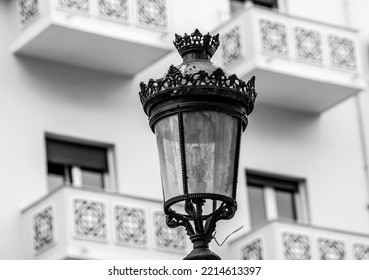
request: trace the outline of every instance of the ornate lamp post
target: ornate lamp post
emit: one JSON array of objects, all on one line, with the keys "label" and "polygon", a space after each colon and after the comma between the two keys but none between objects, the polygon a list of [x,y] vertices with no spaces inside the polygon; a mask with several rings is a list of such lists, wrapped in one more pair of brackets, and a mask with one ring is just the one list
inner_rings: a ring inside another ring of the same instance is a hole
[{"label": "ornate lamp post", "polygon": [[254,85],[255,77],[246,83],[233,74],[228,76],[222,69],[215,67],[210,60],[219,45],[219,36],[203,35],[197,29],[190,35],[180,36],[176,34],[174,44],[183,59],[183,63],[178,66],[171,65],[164,77],[156,80],[150,79],[147,85],[141,81],[139,94],[143,108],[149,119],[149,125],[156,135],[159,154],[164,203],[167,226],[172,227],[184,226],[194,246],[193,251],[184,259],[221,259],[218,255],[210,251],[208,245],[213,237],[217,221],[231,219],[234,215],[237,208],[236,193],[241,134],[245,129],[248,123],[247,116],[252,112],[256,95]]}]

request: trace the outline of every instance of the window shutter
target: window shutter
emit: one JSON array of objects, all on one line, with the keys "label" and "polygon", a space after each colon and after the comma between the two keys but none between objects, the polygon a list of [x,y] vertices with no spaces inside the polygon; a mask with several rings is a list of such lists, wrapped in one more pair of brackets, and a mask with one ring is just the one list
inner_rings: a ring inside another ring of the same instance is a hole
[{"label": "window shutter", "polygon": [[247,184],[251,185],[264,186],[271,186],[277,189],[287,190],[290,191],[297,192],[298,190],[298,183],[299,182],[295,181],[272,177],[267,177],[250,173],[247,172]]},{"label": "window shutter", "polygon": [[278,1],[276,0],[253,0],[252,2],[257,5],[258,5],[270,8],[278,8]]},{"label": "window shutter", "polygon": [[67,165],[71,165],[78,166],[83,168],[103,170],[104,171],[108,171],[107,154],[107,149],[103,147],[97,147],[93,146],[74,143],[51,139],[47,139],[46,145],[47,151],[47,156],[48,162]]}]

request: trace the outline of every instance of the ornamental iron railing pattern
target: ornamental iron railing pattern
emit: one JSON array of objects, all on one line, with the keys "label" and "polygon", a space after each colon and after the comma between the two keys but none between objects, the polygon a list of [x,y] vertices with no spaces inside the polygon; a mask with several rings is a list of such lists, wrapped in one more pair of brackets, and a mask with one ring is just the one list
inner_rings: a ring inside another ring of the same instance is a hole
[{"label": "ornamental iron railing pattern", "polygon": [[128,0],[99,0],[98,3],[98,10],[100,15],[111,19],[119,20],[124,21],[128,21],[129,17],[129,7]]},{"label": "ornamental iron railing pattern", "polygon": [[[107,208],[103,202],[77,197],[72,200],[74,226],[70,234],[73,238],[95,241],[111,242],[115,244],[160,250],[175,253],[183,253],[186,249],[186,234],[184,228],[169,228],[166,223],[164,214],[156,208],[151,212],[153,216],[152,223],[148,223],[147,211],[142,208],[115,203]],[[320,237],[318,233],[281,231],[281,247],[277,246],[272,249],[282,248],[283,258],[289,260],[309,260],[313,259],[332,260],[354,259],[359,260],[369,260],[369,242],[364,241],[358,242],[354,236],[338,238],[330,237]],[[32,230],[32,254],[37,255],[41,254],[56,245],[56,233],[58,225],[56,221],[56,207],[52,204],[48,204],[30,214]],[[261,238],[257,237],[249,240],[245,245],[240,247],[241,259],[246,260],[260,260],[268,258]],[[108,226],[115,235],[111,234],[109,239],[107,234]],[[346,250],[345,244],[350,244],[351,251]],[[66,227],[62,223],[60,227]],[[150,233],[152,238],[147,237]],[[313,249],[312,245],[317,245]]]},{"label": "ornamental iron railing pattern", "polygon": [[88,0],[59,0],[59,4],[61,8],[68,9],[75,11],[86,13],[89,12],[90,8],[90,1]]},{"label": "ornamental iron railing pattern", "polygon": [[145,213],[143,209],[133,208],[118,205],[120,206],[115,206],[114,214],[115,212],[115,221],[116,233],[117,241],[120,243],[134,245],[145,245],[147,242],[147,233],[146,224]]},{"label": "ornamental iron railing pattern", "polygon": [[[335,30],[326,31],[327,27],[325,26],[309,28],[304,25],[308,24],[300,24],[298,20],[294,21],[288,21],[282,17],[278,20],[261,17],[255,20],[258,30],[257,37],[260,50],[263,55],[273,55],[291,60],[295,60],[298,62],[305,62],[312,63],[329,68],[352,71],[358,71],[358,60],[354,37],[342,35],[347,31]],[[244,40],[240,31],[242,28],[248,28],[241,24],[236,26],[232,26],[227,29],[222,31],[222,59],[224,67],[231,67],[235,62],[240,60],[252,50],[249,48],[242,49]]]},{"label": "ornamental iron railing pattern", "polygon": [[166,0],[92,0],[94,1],[86,0],[59,0],[59,5],[61,8],[73,11],[85,13],[90,13],[91,9],[91,5],[96,5],[98,15],[106,18],[125,22],[132,21],[133,19],[130,14],[130,9],[134,6],[136,9],[136,23],[142,26],[157,28],[162,29],[167,29],[168,25],[168,18]]},{"label": "ornamental iron railing pattern", "polygon": [[241,248],[241,259],[244,260],[263,260],[263,251],[262,242],[260,238],[259,238],[255,240]]},{"label": "ornamental iron railing pattern", "polygon": [[167,9],[165,0],[136,0],[137,11],[138,19],[138,23],[142,25],[147,26],[161,28],[168,28],[167,17]]},{"label": "ornamental iron railing pattern", "polygon": [[[169,252],[184,252],[187,247],[186,240],[186,231],[182,228],[169,228],[166,223],[164,213],[156,210],[152,212],[154,217],[150,228],[147,221],[147,212],[143,209],[119,204],[115,204],[108,210],[105,203],[88,199],[80,198],[74,198],[71,205],[73,210],[73,230],[70,235],[77,239],[81,239],[91,241],[109,242],[107,231],[109,226],[115,234],[110,241],[116,244],[144,248],[149,247],[149,242],[148,233],[152,234],[152,248]],[[56,230],[55,217],[55,207],[51,206],[47,207],[31,216],[32,222],[33,246],[33,254],[37,255],[48,249],[56,243],[55,234]],[[111,218],[107,216],[110,212],[113,216]],[[109,221],[113,222],[109,225]]]},{"label": "ornamental iron railing pattern", "polygon": [[154,212],[154,227],[155,243],[157,248],[164,249],[168,249],[184,251],[186,247],[186,236],[185,229],[182,227],[173,228],[169,228],[166,223],[166,219],[165,215],[161,212]]},{"label": "ornamental iron railing pattern", "polygon": [[222,36],[222,40],[221,47],[222,45],[223,64],[227,67],[233,64],[238,61],[243,57],[241,49],[241,42],[240,27],[236,26]]},{"label": "ornamental iron railing pattern", "polygon": [[261,40],[262,46],[265,51],[280,55],[288,55],[288,47],[287,36],[286,25],[282,23],[269,21],[270,20],[261,19],[260,22]]},{"label": "ornamental iron railing pattern", "polygon": [[310,260],[311,258],[311,249],[310,242],[308,236],[300,234],[287,233],[283,233],[282,237],[283,243],[284,254],[284,258],[288,260]]},{"label": "ornamental iron railing pattern", "polygon": [[54,221],[53,210],[52,206],[48,206],[43,210],[34,215],[33,220],[33,247],[35,252],[39,252],[43,250],[48,248],[55,243],[54,230]]},{"label": "ornamental iron railing pattern", "polygon": [[328,36],[330,52],[330,56],[332,65],[336,67],[345,69],[354,70],[356,69],[356,59],[354,42],[350,39],[343,37],[331,35]]},{"label": "ornamental iron railing pattern", "polygon": [[369,260],[369,245],[367,244],[361,244],[357,243],[353,245],[353,249],[354,259],[359,260]]},{"label": "ornamental iron railing pattern", "polygon": [[324,238],[319,238],[318,242],[320,257],[321,260],[344,260],[346,255],[344,242],[336,240],[332,240]]},{"label": "ornamental iron railing pattern", "polygon": [[99,202],[81,199],[76,199],[73,201],[74,209],[74,223],[75,233],[77,237],[99,240],[104,240],[106,237],[106,221],[105,206],[103,203]]},{"label": "ornamental iron railing pattern", "polygon": [[37,0],[18,0],[18,6],[19,20],[22,25],[26,24],[35,18],[39,15],[39,1]]},{"label": "ornamental iron railing pattern", "polygon": [[313,62],[320,63],[322,62],[322,42],[321,35],[316,31],[303,28],[299,27],[295,27],[295,35],[297,54],[298,58]]}]

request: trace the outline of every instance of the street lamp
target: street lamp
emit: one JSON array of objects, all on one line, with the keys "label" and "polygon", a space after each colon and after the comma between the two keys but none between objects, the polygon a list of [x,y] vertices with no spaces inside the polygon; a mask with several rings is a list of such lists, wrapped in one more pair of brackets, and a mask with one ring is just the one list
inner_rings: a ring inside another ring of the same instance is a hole
[{"label": "street lamp", "polygon": [[183,63],[178,66],[171,65],[164,77],[156,80],[150,79],[147,85],[141,81],[139,94],[143,108],[149,119],[149,125],[156,135],[159,155],[164,202],[164,211],[166,215],[166,223],[170,227],[184,226],[195,248],[185,259],[220,259],[220,257],[209,250],[209,244],[213,237],[217,221],[231,219],[234,215],[237,208],[236,193],[241,134],[245,129],[248,123],[247,116],[252,112],[256,95],[254,86],[255,78],[251,78],[247,84],[235,75],[227,75],[222,69],[215,67],[210,60],[219,45],[219,34],[213,37],[209,34],[203,35],[196,29],[191,35],[180,36],[176,34],[174,44],[183,59]]}]

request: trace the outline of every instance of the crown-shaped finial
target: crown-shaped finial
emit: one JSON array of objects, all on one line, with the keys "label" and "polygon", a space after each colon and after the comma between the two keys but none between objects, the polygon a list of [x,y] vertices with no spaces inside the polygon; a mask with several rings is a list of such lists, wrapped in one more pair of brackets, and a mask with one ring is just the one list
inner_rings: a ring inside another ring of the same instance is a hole
[{"label": "crown-shaped finial", "polygon": [[190,35],[185,33],[183,37],[175,33],[175,41],[173,42],[180,55],[184,58],[184,56],[190,53],[205,53],[209,59],[213,56],[217,49],[219,45],[219,34],[212,36],[210,34],[202,35],[198,29],[194,29],[196,30]]}]

